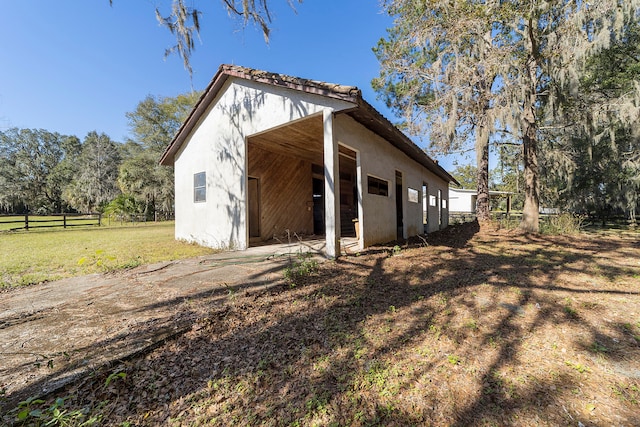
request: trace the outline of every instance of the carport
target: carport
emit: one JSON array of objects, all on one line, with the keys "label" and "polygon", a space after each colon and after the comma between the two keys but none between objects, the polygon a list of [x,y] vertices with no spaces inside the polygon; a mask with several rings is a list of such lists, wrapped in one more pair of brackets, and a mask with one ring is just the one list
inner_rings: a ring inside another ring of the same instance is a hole
[{"label": "carport", "polygon": [[[343,237],[355,238],[359,212],[358,205],[361,195],[358,189],[357,152],[338,144],[337,173],[332,173],[334,168],[325,168],[325,154],[323,113],[304,118],[247,137],[247,196],[250,246],[294,233],[298,236],[323,236],[338,241]],[[332,195],[339,194],[339,198]]]}]

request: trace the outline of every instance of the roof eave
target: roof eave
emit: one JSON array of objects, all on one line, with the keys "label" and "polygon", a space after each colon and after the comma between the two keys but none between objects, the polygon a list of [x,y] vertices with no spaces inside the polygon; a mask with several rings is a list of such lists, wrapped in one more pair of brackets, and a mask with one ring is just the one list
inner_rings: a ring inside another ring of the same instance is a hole
[{"label": "roof eave", "polygon": [[161,165],[170,166],[174,164],[175,155],[183,144],[189,134],[193,129],[210,103],[215,97],[227,78],[221,65],[218,70],[190,113],[186,120],[184,121],[169,145],[165,150],[159,162]]},{"label": "roof eave", "polygon": [[330,84],[311,80],[296,78],[279,74],[245,68],[231,65],[222,64],[187,118],[183,123],[160,159],[160,164],[168,166],[173,165],[176,154],[211,103],[215,98],[228,78],[233,77],[267,84],[271,85],[337,99],[357,104],[362,98],[360,90],[355,87]]},{"label": "roof eave", "polygon": [[447,182],[452,182],[460,186],[458,181],[414,143],[409,137],[402,132],[364,99],[361,96],[358,100],[358,108],[350,110],[347,113],[357,121],[384,138],[390,143],[410,157]]},{"label": "roof eave", "polygon": [[459,182],[431,158],[402,132],[364,99],[360,90],[356,87],[331,84],[237,66],[222,64],[187,118],[183,123],[160,159],[160,164],[170,166],[174,164],[175,156],[229,77],[243,79],[346,101],[358,106],[341,112],[349,115],[366,127],[383,137],[390,143],[410,157],[447,182],[452,182],[460,186]]}]

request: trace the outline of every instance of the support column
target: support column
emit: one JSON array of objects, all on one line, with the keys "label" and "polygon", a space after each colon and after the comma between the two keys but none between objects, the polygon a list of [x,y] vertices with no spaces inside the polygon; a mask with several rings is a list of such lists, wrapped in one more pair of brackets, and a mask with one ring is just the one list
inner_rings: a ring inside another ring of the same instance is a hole
[{"label": "support column", "polygon": [[340,192],[339,185],[339,154],[337,141],[335,140],[333,130],[333,110],[329,109],[325,109],[323,113],[324,143],[324,164],[325,192],[324,196],[325,202],[326,255],[336,259],[340,254],[340,211],[339,196]]},{"label": "support column", "polygon": [[362,175],[361,152],[357,150],[356,159],[356,178],[357,186],[358,222],[359,231],[358,250],[362,250],[364,247],[364,225],[365,225],[363,212],[363,207],[364,181]]}]

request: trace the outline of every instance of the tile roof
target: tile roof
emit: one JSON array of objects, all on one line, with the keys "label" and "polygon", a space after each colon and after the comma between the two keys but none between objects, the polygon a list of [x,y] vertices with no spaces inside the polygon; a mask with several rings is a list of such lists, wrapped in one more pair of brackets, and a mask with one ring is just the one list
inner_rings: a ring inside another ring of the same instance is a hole
[{"label": "tile roof", "polygon": [[268,84],[316,94],[352,101],[362,96],[360,89],[354,86],[349,86],[307,79],[271,72],[233,65],[223,64],[219,69],[224,73],[228,75]]}]

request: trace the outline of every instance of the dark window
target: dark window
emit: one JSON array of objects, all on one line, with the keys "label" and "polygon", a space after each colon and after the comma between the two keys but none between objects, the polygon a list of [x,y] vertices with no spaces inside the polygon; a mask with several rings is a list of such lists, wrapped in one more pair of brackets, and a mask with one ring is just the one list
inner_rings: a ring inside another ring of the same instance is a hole
[{"label": "dark window", "polygon": [[194,202],[206,202],[206,172],[202,172],[194,174]]},{"label": "dark window", "polygon": [[368,193],[378,195],[384,196],[388,196],[389,192],[388,191],[388,181],[382,180],[368,175]]}]

